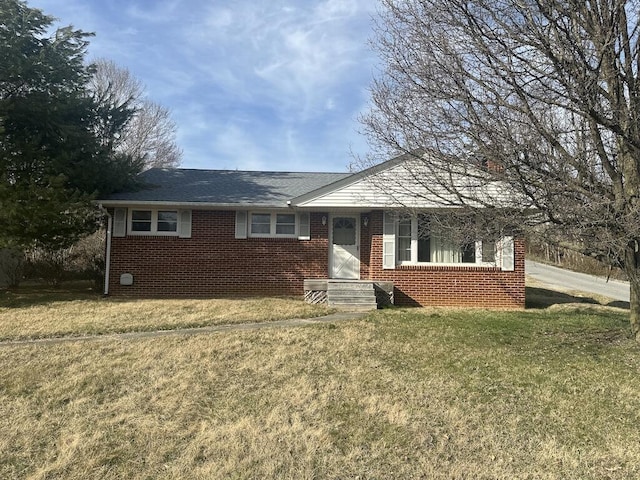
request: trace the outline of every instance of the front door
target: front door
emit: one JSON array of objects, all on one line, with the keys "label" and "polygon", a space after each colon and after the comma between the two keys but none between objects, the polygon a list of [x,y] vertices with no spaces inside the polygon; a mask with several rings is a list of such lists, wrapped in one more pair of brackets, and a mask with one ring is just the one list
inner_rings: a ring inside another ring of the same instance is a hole
[{"label": "front door", "polygon": [[331,243],[330,274],[331,278],[348,279],[359,279],[360,275],[359,244],[359,215],[332,216],[331,227]]}]

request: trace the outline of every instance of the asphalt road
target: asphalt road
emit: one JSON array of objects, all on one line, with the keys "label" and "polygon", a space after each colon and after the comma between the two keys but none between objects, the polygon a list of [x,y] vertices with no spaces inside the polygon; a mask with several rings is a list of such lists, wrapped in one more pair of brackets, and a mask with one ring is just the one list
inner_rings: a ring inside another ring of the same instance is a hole
[{"label": "asphalt road", "polygon": [[630,296],[629,287],[629,283],[624,281],[612,280],[607,281],[606,277],[600,277],[574,272],[551,266],[527,260],[525,264],[525,270],[526,274],[539,282],[566,290],[574,290],[604,295],[615,300],[629,302]]}]

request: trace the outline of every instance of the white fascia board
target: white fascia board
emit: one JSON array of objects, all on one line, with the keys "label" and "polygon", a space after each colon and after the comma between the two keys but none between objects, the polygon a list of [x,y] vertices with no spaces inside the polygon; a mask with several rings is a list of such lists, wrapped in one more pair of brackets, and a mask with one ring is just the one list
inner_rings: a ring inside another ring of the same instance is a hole
[{"label": "white fascia board", "polygon": [[216,203],[194,202],[149,201],[112,200],[98,200],[95,204],[100,204],[105,207],[146,207],[150,208],[169,207],[177,207],[186,209],[231,210],[236,210],[240,209],[244,210],[255,209],[274,210],[278,209],[283,210],[291,210],[291,206],[280,204],[276,205],[268,204],[258,204]]}]

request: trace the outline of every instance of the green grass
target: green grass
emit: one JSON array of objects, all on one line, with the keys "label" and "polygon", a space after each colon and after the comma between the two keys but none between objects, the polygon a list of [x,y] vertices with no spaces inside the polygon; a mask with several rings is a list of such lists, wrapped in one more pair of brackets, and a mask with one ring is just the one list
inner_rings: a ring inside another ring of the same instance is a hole
[{"label": "green grass", "polygon": [[119,340],[105,338],[91,342],[0,347],[0,478],[130,479],[163,478],[335,478],[624,479],[640,477],[640,455],[637,444],[640,433],[640,349],[630,337],[625,311],[587,306],[508,312],[431,309],[391,309],[373,313],[363,320],[285,329],[228,332],[187,337]]}]

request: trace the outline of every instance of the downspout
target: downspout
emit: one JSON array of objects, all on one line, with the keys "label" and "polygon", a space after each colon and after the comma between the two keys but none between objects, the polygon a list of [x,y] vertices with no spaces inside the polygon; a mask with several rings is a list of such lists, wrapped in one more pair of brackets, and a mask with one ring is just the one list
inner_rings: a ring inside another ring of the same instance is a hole
[{"label": "downspout", "polygon": [[104,288],[103,292],[105,296],[109,294],[110,263],[111,245],[112,231],[113,219],[111,215],[106,208],[104,208],[102,204],[99,204],[99,208],[106,214],[107,218],[106,244],[105,251],[105,269]]}]

